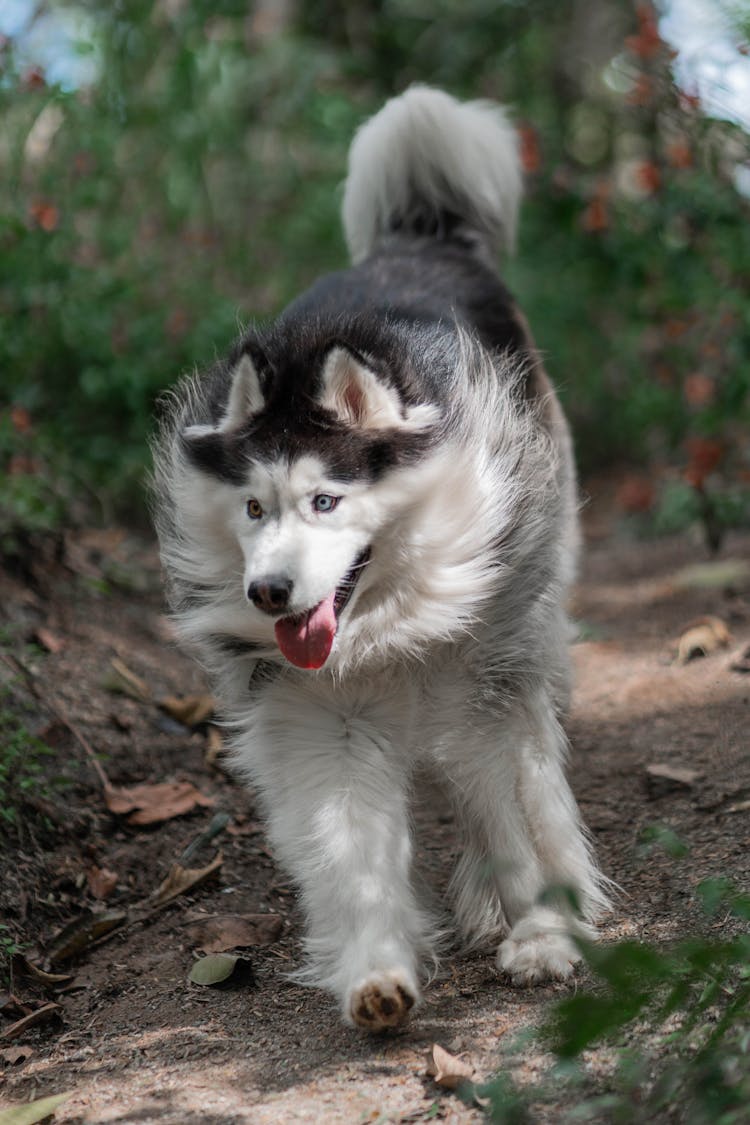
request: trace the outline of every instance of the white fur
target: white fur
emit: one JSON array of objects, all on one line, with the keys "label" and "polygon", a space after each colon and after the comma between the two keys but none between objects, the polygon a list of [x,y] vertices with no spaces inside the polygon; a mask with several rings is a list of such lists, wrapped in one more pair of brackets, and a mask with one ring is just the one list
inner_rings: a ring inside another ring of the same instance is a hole
[{"label": "white fur", "polygon": [[[401,1023],[418,997],[423,966],[435,954],[441,927],[418,900],[411,879],[410,791],[416,766],[427,765],[446,779],[466,838],[452,887],[458,923],[469,940],[505,931],[497,962],[517,983],[567,976],[578,955],[570,934],[594,935],[589,925],[606,906],[605,882],[595,866],[564,771],[566,741],[559,720],[569,692],[568,635],[564,601],[573,576],[577,543],[575,484],[567,427],[555,401],[525,403],[511,359],[486,351],[471,334],[456,331],[448,356],[454,381],[440,439],[415,465],[391,470],[374,482],[329,480],[315,455],[250,465],[242,485],[222,483],[193,467],[178,436],[184,420],[201,416],[199,384],[189,384],[158,456],[164,566],[175,588],[191,592],[176,616],[184,638],[195,645],[216,680],[232,732],[235,768],[260,791],[276,853],[299,887],[307,918],[305,980],[332,990],[346,1019],[372,1029]],[[520,178],[508,124],[487,107],[461,106],[440,93],[416,89],[390,105],[357,136],[344,209],[354,257],[366,253],[388,213],[401,204],[407,174],[442,204],[440,181],[470,197],[472,218],[487,232],[512,232]],[[291,614],[310,608],[337,588],[355,558],[369,544],[373,554],[340,618],[334,647],[321,671],[301,671],[284,662],[274,641],[273,620],[247,601],[247,584],[267,573],[293,578]],[[389,385],[343,349],[334,349],[323,372],[320,399],[349,426],[398,428],[436,423],[435,409],[410,417]],[[257,377],[245,367],[234,380],[224,424],[259,406]],[[259,646],[254,653],[227,656],[215,643],[223,635]],[[542,898],[554,886],[573,889],[581,911],[577,919],[563,896],[551,903]],[[320,492],[340,497],[335,510],[316,513],[312,501]],[[263,508],[263,519],[248,520],[245,507],[252,496]],[[433,148],[414,129],[432,130]]]},{"label": "white fur", "polygon": [[[185,637],[199,643],[222,631],[260,643],[267,658],[278,659],[271,620],[249,604],[244,592],[251,577],[274,570],[293,575],[300,609],[315,603],[337,585],[355,555],[369,541],[378,546],[343,615],[333,652],[321,673],[302,673],[290,668],[255,696],[246,689],[252,662],[232,659],[214,666],[234,731],[234,764],[264,795],[273,845],[300,888],[308,920],[306,979],[333,990],[348,1021],[371,977],[394,972],[417,1000],[420,965],[434,952],[437,925],[418,903],[410,881],[409,789],[415,765],[427,762],[447,777],[468,841],[453,886],[457,918],[467,938],[507,929],[498,962],[518,982],[565,976],[577,957],[568,933],[575,926],[570,911],[537,907],[545,888],[562,885],[576,891],[584,919],[593,919],[607,903],[563,770],[567,742],[555,715],[566,692],[568,624],[561,603],[574,563],[565,530],[574,510],[572,475],[533,410],[519,404],[512,379],[492,377],[494,360],[470,339],[463,339],[456,355],[457,385],[451,436],[421,465],[391,473],[375,485],[349,484],[335,512],[313,515],[308,504],[313,494],[334,488],[313,458],[251,471],[246,489],[211,481],[180,460],[172,487],[180,535],[164,550],[167,568],[211,591],[179,619]],[[243,514],[248,494],[256,495],[269,514],[256,525]]]},{"label": "white fur", "polygon": [[501,108],[488,102],[461,103],[442,91],[416,85],[401,96],[393,99],[358,131],[351,148],[343,208],[344,229],[353,262],[366,258],[395,215],[406,219],[415,196],[463,215],[468,223],[487,237],[495,248],[513,249],[522,184],[517,135]]}]

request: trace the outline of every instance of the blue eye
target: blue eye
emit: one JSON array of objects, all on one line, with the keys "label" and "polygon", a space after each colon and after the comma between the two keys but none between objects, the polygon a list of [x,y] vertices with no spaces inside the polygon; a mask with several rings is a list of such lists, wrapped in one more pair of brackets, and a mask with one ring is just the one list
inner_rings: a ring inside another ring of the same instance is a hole
[{"label": "blue eye", "polygon": [[339,503],[340,497],[336,497],[328,494],[318,494],[313,498],[312,505],[314,511],[322,513],[328,513],[333,511]]}]

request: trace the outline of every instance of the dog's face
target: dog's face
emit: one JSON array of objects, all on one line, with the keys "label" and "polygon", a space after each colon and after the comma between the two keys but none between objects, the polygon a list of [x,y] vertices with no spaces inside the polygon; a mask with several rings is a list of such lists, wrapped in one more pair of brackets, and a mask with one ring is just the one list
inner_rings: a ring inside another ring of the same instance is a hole
[{"label": "dog's face", "polygon": [[374,538],[398,506],[388,471],[398,460],[399,452],[414,446],[436,418],[436,409],[428,405],[405,407],[394,388],[345,348],[336,344],[326,355],[313,397],[302,411],[299,404],[279,403],[248,355],[243,356],[234,373],[224,414],[217,426],[190,426],[182,436],[197,466],[208,452],[220,471],[213,492],[228,530],[242,553],[242,588],[255,634],[266,643],[277,645],[284,657],[299,668],[322,668],[330,653],[340,626],[366,582]]},{"label": "dog's face", "polygon": [[324,463],[313,455],[305,455],[291,462],[281,460],[271,464],[255,463],[249,469],[246,492],[240,499],[241,509],[235,513],[234,526],[244,559],[243,587],[249,603],[259,612],[274,619],[275,639],[285,657],[292,663],[304,668],[317,668],[326,662],[337,631],[339,620],[354,593],[370,554],[369,540],[374,531],[372,507],[367,501],[367,486],[358,482],[343,483],[328,476]]}]

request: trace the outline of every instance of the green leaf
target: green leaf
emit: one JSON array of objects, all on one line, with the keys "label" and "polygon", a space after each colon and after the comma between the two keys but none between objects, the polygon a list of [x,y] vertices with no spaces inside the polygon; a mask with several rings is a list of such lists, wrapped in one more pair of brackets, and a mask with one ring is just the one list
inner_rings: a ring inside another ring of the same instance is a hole
[{"label": "green leaf", "polygon": [[34,1125],[51,1116],[59,1105],[71,1096],[72,1090],[61,1094],[45,1097],[26,1104],[8,1108],[0,1111],[0,1125]]},{"label": "green leaf", "polygon": [[247,959],[235,954],[221,953],[204,957],[195,962],[189,975],[189,979],[192,983],[204,986],[214,986],[222,984],[232,978],[237,985],[252,982],[253,975],[251,962]]}]

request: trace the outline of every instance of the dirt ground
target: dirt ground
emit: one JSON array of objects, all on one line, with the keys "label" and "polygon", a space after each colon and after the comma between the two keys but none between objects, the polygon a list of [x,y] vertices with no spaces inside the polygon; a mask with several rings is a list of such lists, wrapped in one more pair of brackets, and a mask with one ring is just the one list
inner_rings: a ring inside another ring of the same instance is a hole
[{"label": "dirt ground", "polygon": [[[0,986],[0,1106],[70,1091],[54,1118],[58,1123],[157,1123],[161,1125],[265,1125],[272,1122],[475,1122],[482,1117],[425,1074],[425,1051],[436,1042],[468,1062],[481,1079],[510,1064],[519,1082],[532,1081],[545,1062],[536,1046],[507,1059],[514,1032],[535,1026],[568,985],[515,990],[498,976],[489,951],[448,954],[410,1028],[397,1035],[376,1038],[343,1026],[329,997],[288,982],[287,974],[300,960],[300,920],[286,875],[277,868],[257,819],[252,797],[205,757],[217,737],[204,722],[192,727],[174,721],[154,701],[205,691],[197,669],[171,645],[161,606],[158,565],[152,543],[115,531],[75,534],[0,578],[0,613],[3,698],[50,749],[40,776],[14,792],[16,823],[1,831],[0,938],[19,945],[28,960],[71,978],[53,983],[33,979],[16,957],[10,988]],[[604,486],[586,511],[587,551],[573,610],[583,637],[574,648],[578,684],[570,722],[572,782],[605,872],[623,888],[615,910],[603,927],[604,940],[627,936],[662,942],[681,935],[698,921],[691,888],[707,875],[729,875],[746,888],[750,882],[750,672],[741,670],[750,639],[750,577],[732,565],[721,582],[684,569],[708,561],[701,546],[689,537],[639,543],[609,517],[609,494]],[[208,916],[269,914],[265,943],[245,950],[253,971],[234,987],[210,988],[188,982]],[[126,813],[110,811],[94,755],[112,787],[187,781],[213,802],[150,825],[131,824]],[[459,843],[450,813],[427,787],[417,814],[420,866],[440,892]],[[202,870],[221,852],[222,864],[211,877],[159,907],[149,898],[175,863],[222,809],[232,816],[227,828],[182,863]],[[675,643],[697,617],[718,616],[731,630],[727,646],[683,664],[675,662]],[[129,911],[125,922],[76,954],[52,942],[63,926],[89,912]],[[678,863],[657,850],[645,858],[638,844],[645,827],[669,826],[691,849]],[[733,536],[723,546],[720,562],[750,560],[750,537]],[[587,1065],[606,1090],[606,1060],[593,1054]],[[655,777],[653,766],[686,776]],[[558,1120],[554,1107],[539,1120]]]}]

